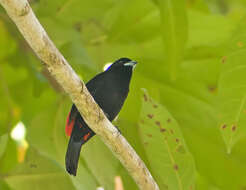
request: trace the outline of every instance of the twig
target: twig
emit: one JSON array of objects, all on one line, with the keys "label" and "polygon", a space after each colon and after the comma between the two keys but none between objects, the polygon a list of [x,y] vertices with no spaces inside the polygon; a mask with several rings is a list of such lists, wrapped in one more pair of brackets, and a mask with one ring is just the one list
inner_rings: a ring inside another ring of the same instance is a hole
[{"label": "twig", "polygon": [[158,190],[159,188],[143,162],[126,140],[108,120],[100,108],[89,93],[84,83],[79,78],[62,55],[54,45],[37,19],[32,10],[27,0],[0,0],[0,4],[4,7],[7,13],[17,26],[20,31],[35,53],[42,61],[47,69],[69,95],[72,100],[73,101],[87,123],[97,135],[99,135],[103,141],[111,150],[123,164],[138,185],[140,189],[149,190]]}]

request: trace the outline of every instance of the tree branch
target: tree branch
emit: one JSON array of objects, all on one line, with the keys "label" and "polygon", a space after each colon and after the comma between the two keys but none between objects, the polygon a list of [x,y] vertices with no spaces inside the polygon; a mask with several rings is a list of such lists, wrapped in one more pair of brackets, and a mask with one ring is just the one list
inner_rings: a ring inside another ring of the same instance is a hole
[{"label": "tree branch", "polygon": [[159,188],[143,162],[126,140],[111,123],[105,116],[103,112],[94,100],[88,91],[85,85],[76,74],[59,51],[58,50],[48,36],[34,14],[27,0],[0,0],[0,4],[4,7],[10,17],[14,22],[24,37],[38,57],[43,61],[44,65],[52,75],[69,95],[72,100],[87,123],[96,134],[99,135],[102,140],[111,150],[117,157],[125,167],[138,185],[140,189],[149,190],[158,190]]}]

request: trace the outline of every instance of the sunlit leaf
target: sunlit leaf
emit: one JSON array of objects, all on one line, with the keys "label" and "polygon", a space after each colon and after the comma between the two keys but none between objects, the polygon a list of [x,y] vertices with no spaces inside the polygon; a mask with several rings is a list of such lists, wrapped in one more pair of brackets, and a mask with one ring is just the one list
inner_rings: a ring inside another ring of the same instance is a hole
[{"label": "sunlit leaf", "polygon": [[[27,138],[29,142],[43,154],[48,155],[49,159],[56,160],[56,164],[63,169],[63,175],[68,175],[65,170],[65,154],[68,140],[65,136],[65,124],[66,118],[70,108],[71,104],[65,99],[60,98],[59,101],[54,101],[53,104],[49,104],[47,108],[42,110],[33,120],[30,124],[28,131],[29,131]],[[96,187],[96,182],[93,175],[90,172],[90,171],[85,164],[84,160],[81,157],[79,164],[77,174],[77,178],[71,177],[73,184],[79,189],[91,189]]]},{"label": "sunlit leaf", "polygon": [[185,2],[184,0],[158,0],[158,5],[160,10],[161,22],[161,27],[164,49],[164,54],[166,58],[165,62],[167,62],[169,66],[169,70],[171,78],[172,79],[176,79],[178,65],[179,65],[182,59],[183,53],[186,43],[188,35],[187,20]]},{"label": "sunlit leaf", "polygon": [[54,164],[54,161],[41,154],[37,150],[30,148],[27,155],[24,163],[18,165],[15,169],[8,173],[4,179],[11,188],[16,189],[21,189],[30,190],[34,188],[38,190],[44,189],[50,190],[58,188],[61,189],[75,189],[72,184],[68,177],[58,165]]},{"label": "sunlit leaf", "polygon": [[0,158],[1,158],[5,151],[7,146],[8,138],[9,138],[8,134],[3,134],[5,135],[1,135],[0,138]]},{"label": "sunlit leaf", "polygon": [[237,29],[228,44],[228,50],[227,54],[223,57],[221,62],[222,68],[220,76],[219,85],[219,95],[218,99],[219,111],[219,115],[220,121],[219,126],[227,148],[228,153],[230,153],[234,145],[241,139],[246,137],[246,131],[245,127],[246,121],[245,113],[246,107],[246,79],[245,75],[246,69],[245,60],[246,62],[245,49],[245,40],[244,33],[246,29],[244,25],[244,21],[242,21]]},{"label": "sunlit leaf", "polygon": [[186,146],[184,139],[180,130],[178,124],[175,120],[162,105],[150,98],[146,92],[145,92],[143,96],[143,103],[139,125],[139,129],[146,152],[153,174],[158,181],[161,189],[191,189],[195,187],[195,167],[192,156]]},{"label": "sunlit leaf", "polygon": [[3,190],[11,190],[11,189],[4,180],[0,179],[0,189]]},{"label": "sunlit leaf", "polygon": [[13,39],[9,34],[5,26],[1,20],[0,18],[0,60],[1,60],[12,54],[16,49],[16,43]]},{"label": "sunlit leaf", "polygon": [[220,129],[222,134],[229,153],[230,153],[232,148],[235,144],[239,140],[244,137],[246,137],[245,133],[246,133],[245,125],[246,123],[245,111],[246,107],[246,79],[245,75],[246,69],[246,65],[244,64],[246,60],[246,56],[245,55],[246,51],[242,50],[244,51],[237,52],[227,57],[225,62],[223,68],[220,78],[219,85],[219,105]]}]

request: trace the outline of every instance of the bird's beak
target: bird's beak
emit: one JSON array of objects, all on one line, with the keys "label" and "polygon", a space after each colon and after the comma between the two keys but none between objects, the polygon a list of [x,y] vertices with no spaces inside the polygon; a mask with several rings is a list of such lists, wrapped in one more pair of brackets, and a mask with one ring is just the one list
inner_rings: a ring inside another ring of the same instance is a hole
[{"label": "bird's beak", "polygon": [[125,63],[124,66],[132,66],[132,67],[136,66],[137,62],[135,61],[132,61]]}]

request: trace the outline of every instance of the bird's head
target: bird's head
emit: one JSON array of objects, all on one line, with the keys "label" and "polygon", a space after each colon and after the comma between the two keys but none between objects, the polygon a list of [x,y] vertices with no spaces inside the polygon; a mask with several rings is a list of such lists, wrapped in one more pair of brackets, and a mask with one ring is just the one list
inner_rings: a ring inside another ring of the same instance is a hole
[{"label": "bird's head", "polygon": [[128,72],[126,71],[132,71],[135,67],[137,63],[137,62],[132,60],[128,58],[121,58],[117,60],[106,70],[111,71],[116,71],[119,70]]}]

